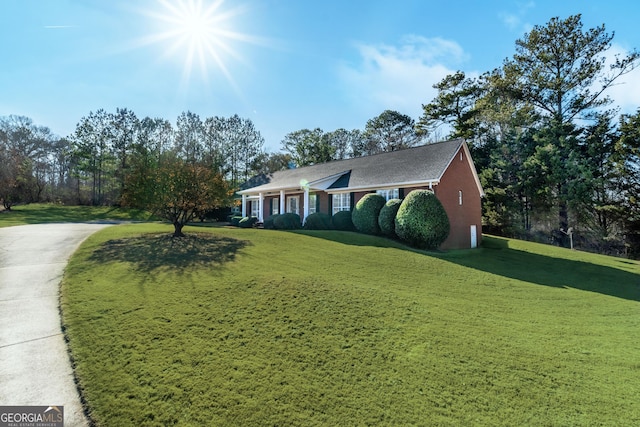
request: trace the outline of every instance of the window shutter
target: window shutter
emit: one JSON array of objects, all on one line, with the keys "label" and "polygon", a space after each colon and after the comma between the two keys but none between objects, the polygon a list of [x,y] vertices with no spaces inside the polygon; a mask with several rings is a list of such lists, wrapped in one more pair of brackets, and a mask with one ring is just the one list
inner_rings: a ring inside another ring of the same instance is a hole
[{"label": "window shutter", "polygon": [[328,211],[329,215],[332,215],[333,213],[333,196],[332,194],[328,194]]},{"label": "window shutter", "polygon": [[353,211],[355,204],[355,193],[351,192],[350,195],[350,210]]},{"label": "window shutter", "polygon": [[315,201],[316,203],[316,212],[320,212],[320,199],[321,195],[320,193],[316,193]]},{"label": "window shutter", "polygon": [[405,189],[403,188],[399,188],[399,198],[402,199],[405,197]]}]

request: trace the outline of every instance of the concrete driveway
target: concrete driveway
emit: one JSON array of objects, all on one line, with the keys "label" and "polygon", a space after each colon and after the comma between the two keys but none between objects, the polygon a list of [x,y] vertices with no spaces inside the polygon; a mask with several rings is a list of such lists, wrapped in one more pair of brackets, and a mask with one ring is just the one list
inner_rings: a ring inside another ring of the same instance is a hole
[{"label": "concrete driveway", "polygon": [[103,224],[42,224],[0,228],[0,406],[15,406],[30,405],[39,406],[64,405],[65,426],[73,427],[87,425],[75,384],[66,345],[63,337],[59,312],[59,286],[67,260],[83,240],[93,233],[109,225]]}]

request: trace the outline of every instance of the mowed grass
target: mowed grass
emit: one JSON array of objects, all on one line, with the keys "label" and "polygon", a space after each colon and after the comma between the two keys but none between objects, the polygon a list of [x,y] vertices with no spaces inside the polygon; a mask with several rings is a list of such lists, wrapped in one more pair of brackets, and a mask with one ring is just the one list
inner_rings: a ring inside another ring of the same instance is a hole
[{"label": "mowed grass", "polygon": [[188,228],[191,237],[177,241],[168,237],[171,227],[151,224],[110,227],[89,238],[74,256],[67,268],[62,289],[63,320],[74,358],[78,380],[92,418],[100,426],[333,426],[386,425],[487,426],[640,426],[640,265],[636,262],[498,238],[486,237],[484,249],[435,253],[414,252],[390,240],[343,232],[293,232],[222,228]]},{"label": "mowed grass", "polygon": [[20,225],[48,223],[101,221],[109,220],[118,221],[126,221],[137,220],[144,221],[152,219],[151,215],[147,212],[135,209],[126,209],[107,206],[67,206],[56,204],[42,204],[36,204],[20,205],[12,207],[11,210],[4,210],[0,206],[0,227],[4,227]]}]

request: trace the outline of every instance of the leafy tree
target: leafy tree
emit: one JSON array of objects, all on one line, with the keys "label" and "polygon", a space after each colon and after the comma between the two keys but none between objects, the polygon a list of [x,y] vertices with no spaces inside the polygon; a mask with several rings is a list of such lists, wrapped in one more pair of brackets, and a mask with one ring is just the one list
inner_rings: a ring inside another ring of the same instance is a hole
[{"label": "leafy tree", "polygon": [[423,115],[416,125],[417,133],[423,135],[434,135],[441,125],[446,125],[452,129],[448,137],[472,139],[477,130],[477,124],[475,118],[479,111],[476,107],[476,103],[482,91],[481,84],[475,79],[467,78],[464,72],[458,70],[455,74],[446,76],[442,81],[432,86],[438,91],[436,98],[431,102],[423,106]]},{"label": "leafy tree", "polygon": [[120,191],[122,192],[128,167],[128,162],[132,148],[136,138],[136,133],[139,128],[138,119],[133,111],[123,108],[117,108],[116,113],[110,116],[111,120],[110,127],[112,128],[111,135],[113,139],[112,144],[116,161],[115,179],[120,183]]},{"label": "leafy tree", "polygon": [[204,136],[203,124],[200,118],[197,114],[187,111],[180,114],[177,119],[175,130],[175,148],[180,157],[191,163],[195,163],[201,160],[202,156]]},{"label": "leafy tree", "polygon": [[420,137],[416,133],[414,120],[408,116],[392,110],[386,110],[375,118],[368,120],[365,128],[364,135],[365,146],[362,147],[362,151],[354,154],[355,156],[368,155],[383,152],[388,152],[400,150],[414,146],[420,141]]},{"label": "leafy tree", "polygon": [[231,203],[232,190],[221,174],[214,172],[210,168],[198,163],[194,163],[170,153],[166,153],[156,163],[151,160],[137,165],[137,169],[129,176],[123,200],[125,205],[145,209],[173,224],[174,228],[173,237],[182,237],[184,225],[196,218],[202,212],[226,206]]},{"label": "leafy tree", "polygon": [[579,13],[564,20],[553,18],[544,26],[536,26],[521,39],[516,41],[516,52],[512,59],[506,60],[503,66],[506,75],[514,75],[512,90],[513,96],[533,106],[540,115],[545,129],[539,143],[549,153],[547,165],[553,178],[551,184],[558,212],[558,227],[567,230],[569,222],[569,208],[572,201],[570,187],[576,183],[575,179],[580,167],[576,162],[578,154],[576,120],[593,118],[598,108],[608,105],[612,100],[604,93],[619,77],[634,69],[640,54],[634,51],[625,57],[616,56],[614,63],[607,67],[605,53],[611,46],[613,35],[606,32],[604,25],[584,31]]},{"label": "leafy tree", "polygon": [[92,205],[99,205],[110,202],[105,199],[105,194],[113,184],[114,160],[112,146],[112,137],[111,118],[105,110],[100,109],[95,112],[91,112],[80,120],[72,137],[72,155],[74,159],[74,173],[79,181],[90,181],[90,197]]},{"label": "leafy tree", "polygon": [[298,167],[323,163],[333,160],[337,149],[330,144],[328,139],[324,137],[324,133],[319,127],[313,130],[304,129],[287,134],[282,141],[282,149],[290,155],[293,161]]}]

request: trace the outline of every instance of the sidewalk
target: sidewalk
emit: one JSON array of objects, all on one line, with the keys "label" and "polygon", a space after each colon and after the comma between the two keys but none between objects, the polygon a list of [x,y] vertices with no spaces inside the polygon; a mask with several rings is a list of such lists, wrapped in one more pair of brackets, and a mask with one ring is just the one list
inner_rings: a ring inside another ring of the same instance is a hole
[{"label": "sidewalk", "polygon": [[102,224],[42,224],[0,228],[0,405],[5,406],[33,405],[38,406],[64,406],[65,427],[88,426],[75,384],[66,345],[62,333],[59,312],[59,286],[67,260],[85,238],[108,225]]}]

